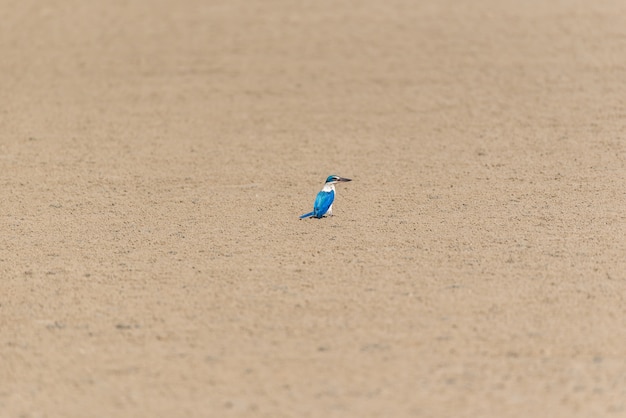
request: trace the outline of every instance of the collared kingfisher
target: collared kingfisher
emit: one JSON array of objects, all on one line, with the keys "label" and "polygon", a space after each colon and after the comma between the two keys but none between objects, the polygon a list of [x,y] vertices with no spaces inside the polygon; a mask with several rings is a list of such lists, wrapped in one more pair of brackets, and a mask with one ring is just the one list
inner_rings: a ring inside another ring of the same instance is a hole
[{"label": "collared kingfisher", "polygon": [[308,218],[310,217],[321,218],[325,216],[332,216],[332,207],[335,196],[335,184],[341,182],[349,182],[351,179],[340,177],[336,175],[330,175],[326,180],[324,186],[317,196],[314,203],[314,210],[311,212],[300,216],[300,219]]}]

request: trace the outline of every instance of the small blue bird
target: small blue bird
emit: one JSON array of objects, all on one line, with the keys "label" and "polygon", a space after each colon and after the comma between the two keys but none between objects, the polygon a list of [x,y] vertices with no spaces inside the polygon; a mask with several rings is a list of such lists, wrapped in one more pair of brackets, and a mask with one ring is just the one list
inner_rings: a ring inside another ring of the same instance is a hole
[{"label": "small blue bird", "polygon": [[332,207],[335,196],[335,184],[341,182],[349,182],[351,179],[340,177],[336,175],[330,175],[326,180],[324,187],[322,189],[318,194],[314,203],[314,210],[311,212],[300,216],[300,219],[308,218],[310,217],[321,218],[325,216],[332,216]]}]

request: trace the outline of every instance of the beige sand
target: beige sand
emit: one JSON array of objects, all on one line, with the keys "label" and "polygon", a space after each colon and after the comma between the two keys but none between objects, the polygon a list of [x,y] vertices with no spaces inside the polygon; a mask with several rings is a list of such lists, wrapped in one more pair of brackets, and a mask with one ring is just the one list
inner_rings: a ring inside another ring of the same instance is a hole
[{"label": "beige sand", "polygon": [[[1,6],[0,248],[0,417],[626,417],[626,4],[622,1],[334,1],[6,1]],[[334,218],[302,221],[326,176],[334,173],[355,179],[339,186]]]}]

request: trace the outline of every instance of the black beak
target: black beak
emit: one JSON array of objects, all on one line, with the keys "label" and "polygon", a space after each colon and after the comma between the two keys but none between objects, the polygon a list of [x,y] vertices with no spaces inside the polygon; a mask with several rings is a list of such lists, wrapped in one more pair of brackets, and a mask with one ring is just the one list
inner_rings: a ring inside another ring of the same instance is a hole
[{"label": "black beak", "polygon": [[352,181],[351,179],[347,178],[341,178],[341,177],[336,180],[339,182],[347,182]]}]

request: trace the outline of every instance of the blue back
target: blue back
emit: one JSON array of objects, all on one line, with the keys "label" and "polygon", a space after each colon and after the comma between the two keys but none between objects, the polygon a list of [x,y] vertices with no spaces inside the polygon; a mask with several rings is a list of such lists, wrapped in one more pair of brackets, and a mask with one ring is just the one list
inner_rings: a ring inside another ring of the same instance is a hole
[{"label": "blue back", "polygon": [[320,191],[317,196],[314,205],[314,209],[313,216],[320,218],[324,216],[332,204],[334,200],[335,193],[332,191],[328,192]]}]

